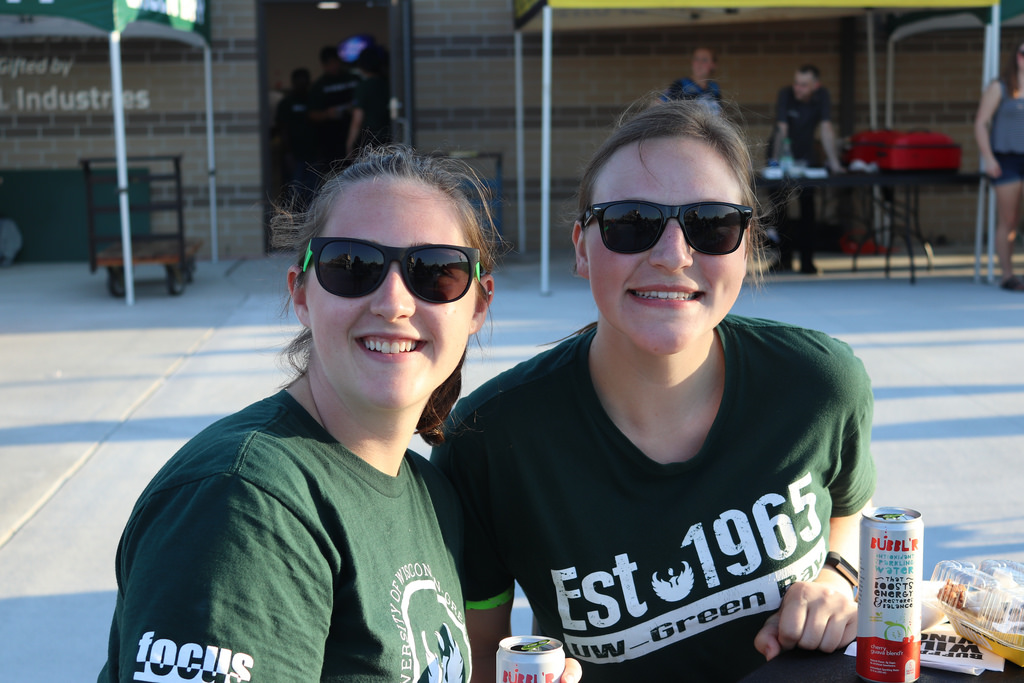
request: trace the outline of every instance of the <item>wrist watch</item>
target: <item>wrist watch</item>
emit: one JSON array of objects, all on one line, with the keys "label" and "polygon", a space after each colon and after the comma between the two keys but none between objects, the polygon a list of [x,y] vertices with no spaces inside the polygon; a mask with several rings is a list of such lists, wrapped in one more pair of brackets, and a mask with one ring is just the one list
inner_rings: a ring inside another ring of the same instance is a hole
[{"label": "wrist watch", "polygon": [[858,571],[836,551],[830,551],[826,554],[825,565],[831,567],[844,578],[857,590],[859,581]]}]

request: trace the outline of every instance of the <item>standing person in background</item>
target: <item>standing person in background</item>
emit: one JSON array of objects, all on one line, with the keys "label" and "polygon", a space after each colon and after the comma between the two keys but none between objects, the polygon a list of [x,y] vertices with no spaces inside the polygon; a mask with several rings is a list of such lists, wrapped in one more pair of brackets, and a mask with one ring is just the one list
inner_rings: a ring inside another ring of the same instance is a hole
[{"label": "standing person in background", "polygon": [[1021,201],[1024,188],[1024,67],[1024,42],[1014,50],[1001,80],[993,81],[983,93],[975,118],[975,136],[984,164],[984,170],[995,190],[997,206],[997,225],[995,248],[1002,276],[1000,287],[1012,291],[1024,291],[1024,278],[1014,275],[1012,259],[1014,243],[1021,214]]},{"label": "standing person in background", "polygon": [[387,51],[381,46],[373,44],[363,50],[356,61],[356,69],[362,77],[355,89],[352,104],[352,118],[347,140],[347,153],[351,156],[367,145],[388,143],[391,139],[391,119],[389,106],[390,96],[390,85],[386,74],[388,63]]},{"label": "standing person in background", "polygon": [[462,683],[470,673],[470,657],[459,578],[463,529],[458,500],[442,474],[406,447],[415,432],[433,444],[442,441],[440,426],[459,393],[467,341],[483,325],[493,289],[491,240],[475,209],[483,195],[474,175],[450,160],[420,156],[402,147],[370,153],[322,184],[307,213],[280,212],[272,222],[275,246],[295,251],[286,279],[292,307],[303,328],[285,351],[295,376],[283,390],[213,424],[186,444],[154,477],[135,505],[119,543],[116,561],[118,590],[106,664],[98,679],[102,683],[142,680],[250,681],[357,681],[388,683],[404,680]]},{"label": "standing person in background", "polygon": [[303,210],[316,187],[318,180],[315,167],[317,150],[316,134],[309,116],[309,91],[311,76],[308,69],[298,68],[291,73],[291,89],[279,103],[276,112],[276,125],[282,143],[284,175],[290,186],[289,190]]},{"label": "standing person in background", "polygon": [[[793,159],[814,167],[822,165],[815,141],[816,132],[820,127],[821,145],[825,153],[827,166],[832,173],[844,172],[838,154],[836,135],[831,121],[831,100],[829,92],[820,82],[820,72],[816,66],[808,64],[797,69],[791,86],[784,87],[779,92],[777,102],[776,127],[772,158],[779,159],[786,140],[790,142]],[[817,269],[813,261],[816,233],[815,191],[806,187],[799,195],[800,217],[796,222],[788,220],[786,208],[789,196],[777,195],[771,199],[779,209],[780,243],[781,258],[776,270],[791,271],[794,247],[800,252],[801,274],[817,274]]]},{"label": "standing person in background", "polygon": [[719,84],[712,78],[716,68],[716,61],[714,53],[710,48],[698,47],[693,50],[691,62],[691,76],[682,78],[672,83],[662,97],[665,101],[681,99],[694,99],[702,101],[715,113],[721,113],[721,94]]},{"label": "standing person in background", "polygon": [[577,272],[589,281],[599,320],[556,346],[489,381],[458,404],[433,459],[453,481],[466,509],[466,618],[474,648],[475,681],[487,681],[499,639],[508,633],[514,580],[524,589],[543,635],[559,638],[582,664],[586,681],[718,681],[738,679],[784,650],[798,647],[833,652],[856,636],[857,609],[851,584],[831,563],[858,565],[860,513],[874,492],[875,470],[869,448],[873,401],[868,375],[848,345],[817,331],[730,314],[761,240],[748,147],[736,127],[693,101],[656,103],[620,124],[583,169],[573,233]]},{"label": "standing person in background", "polygon": [[326,173],[336,164],[343,163],[347,155],[346,143],[351,121],[351,104],[356,86],[359,80],[357,75],[351,73],[341,59],[336,46],[325,46],[320,53],[320,61],[324,72],[313,84],[309,98],[310,118],[316,126],[318,146],[318,168],[321,173]]}]

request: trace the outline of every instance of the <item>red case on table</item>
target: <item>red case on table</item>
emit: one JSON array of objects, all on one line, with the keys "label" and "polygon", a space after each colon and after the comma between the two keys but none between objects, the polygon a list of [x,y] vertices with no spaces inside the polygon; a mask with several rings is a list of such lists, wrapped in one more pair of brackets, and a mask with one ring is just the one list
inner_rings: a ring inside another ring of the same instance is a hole
[{"label": "red case on table", "polygon": [[868,163],[876,163],[881,170],[896,171],[931,170],[941,170],[954,171],[959,169],[961,160],[961,148],[946,134],[924,131],[906,132],[894,130],[870,130],[854,134],[850,139],[850,146],[846,154],[846,164],[858,160]]}]

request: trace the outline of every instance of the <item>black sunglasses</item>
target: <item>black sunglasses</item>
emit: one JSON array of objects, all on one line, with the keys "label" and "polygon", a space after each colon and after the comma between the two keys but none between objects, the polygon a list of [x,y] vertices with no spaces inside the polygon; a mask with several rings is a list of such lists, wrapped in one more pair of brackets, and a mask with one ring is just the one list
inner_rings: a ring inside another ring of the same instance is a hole
[{"label": "black sunglasses", "polygon": [[398,262],[404,283],[411,293],[428,303],[448,303],[456,301],[466,294],[474,277],[480,279],[480,252],[475,248],[451,245],[424,245],[408,247],[391,247],[357,239],[317,237],[309,242],[302,267],[305,273],[312,259],[318,281],[325,290],[340,297],[353,298],[365,296],[373,292],[384,282],[391,263]]},{"label": "black sunglasses", "polygon": [[665,205],[653,202],[634,200],[623,200],[590,205],[579,219],[583,228],[596,217],[604,244],[610,251],[626,254],[638,253],[651,249],[660,238],[669,219],[676,218],[680,223],[686,241],[695,251],[710,255],[724,255],[734,252],[741,244],[744,231],[747,227],[754,211],[749,207],[722,202],[701,202],[683,205]]}]

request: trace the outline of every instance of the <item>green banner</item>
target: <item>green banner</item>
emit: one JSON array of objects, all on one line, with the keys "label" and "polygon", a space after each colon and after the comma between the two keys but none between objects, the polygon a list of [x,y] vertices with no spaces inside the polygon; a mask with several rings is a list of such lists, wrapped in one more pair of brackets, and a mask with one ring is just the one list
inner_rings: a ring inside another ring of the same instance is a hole
[{"label": "green banner", "polygon": [[136,21],[145,21],[167,25],[177,30],[200,33],[209,43],[209,21],[207,0],[113,0],[114,19],[116,30],[122,30],[130,23]]},{"label": "green banner", "polygon": [[74,19],[98,28],[108,31],[112,30],[113,24],[113,13],[110,0],[22,0],[18,2],[9,2],[0,0],[0,14],[11,14],[31,16],[50,16]]},{"label": "green banner", "polygon": [[171,29],[200,34],[208,44],[210,39],[210,0],[20,0],[16,2],[0,0],[0,14],[47,17],[57,17],[79,21],[107,32],[122,31],[132,22],[142,21],[164,25]]}]

